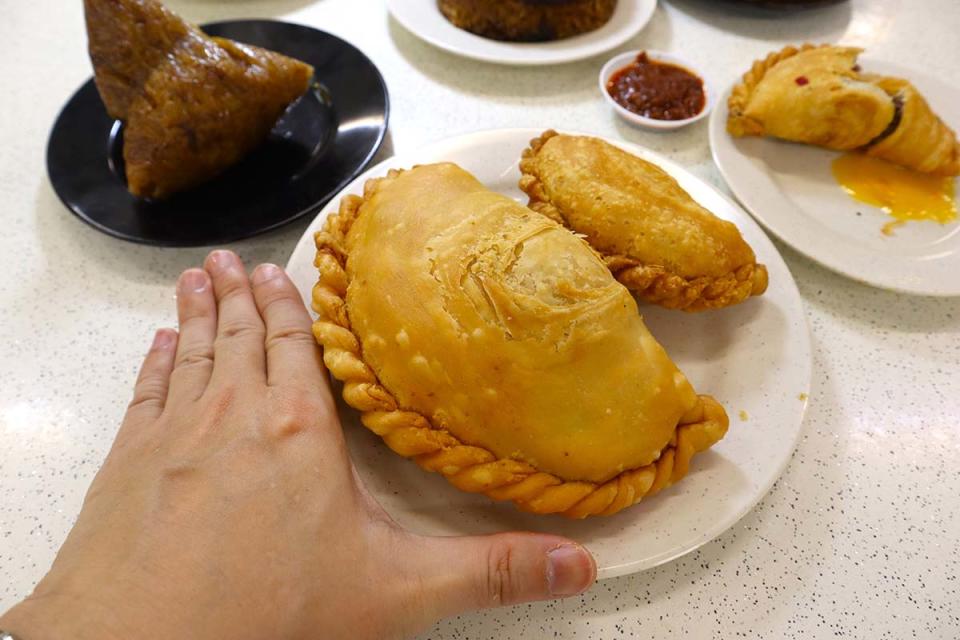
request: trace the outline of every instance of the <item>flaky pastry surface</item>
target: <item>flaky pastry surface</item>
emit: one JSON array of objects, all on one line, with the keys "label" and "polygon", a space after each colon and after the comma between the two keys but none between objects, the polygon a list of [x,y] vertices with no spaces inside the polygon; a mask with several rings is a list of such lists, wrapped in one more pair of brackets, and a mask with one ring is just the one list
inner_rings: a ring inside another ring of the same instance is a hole
[{"label": "flaky pastry surface", "polygon": [[529,197],[529,207],[582,234],[601,255],[617,279],[645,300],[669,308],[698,311],[728,306],[764,292],[767,286],[767,270],[756,262],[754,253],[734,225],[715,216],[691,198],[672,177],[658,167],[597,138],[564,135],[548,130],[524,151],[520,164],[522,189]]},{"label": "flaky pastry surface", "polygon": [[891,99],[881,88],[861,80],[855,68],[862,49],[851,47],[805,45],[799,48],[787,47],[754,64],[733,91],[729,100],[728,131],[734,135],[764,135],[841,150],[857,149],[879,137],[894,118],[895,108]]},{"label": "flaky pastry surface", "polygon": [[911,169],[937,175],[957,175],[960,171],[960,145],[953,131],[937,117],[915,87],[906,80],[862,73],[856,61],[863,49],[851,47],[806,44],[800,47],[789,46],[756,62],[733,90],[729,99],[728,132],[735,136],[768,136],[838,150],[860,150]]},{"label": "flaky pastry surface", "polygon": [[960,144],[954,132],[935,114],[919,91],[908,80],[892,77],[876,77],[871,80],[900,104],[901,113],[897,125],[892,132],[867,148],[867,154],[925,173],[947,176],[960,175]]},{"label": "flaky pastry surface", "polygon": [[686,475],[691,456],[722,438],[729,424],[724,410],[713,398],[698,395],[645,328],[631,295],[613,279],[601,260],[584,242],[554,222],[486,188],[455,164],[425,165],[368,182],[363,198],[349,195],[316,238],[319,280],[313,291],[313,306],[320,316],[313,329],[332,375],[344,382],[344,398],[394,451],[445,477],[458,488],[516,502],[524,510],[578,517],[615,513]]}]

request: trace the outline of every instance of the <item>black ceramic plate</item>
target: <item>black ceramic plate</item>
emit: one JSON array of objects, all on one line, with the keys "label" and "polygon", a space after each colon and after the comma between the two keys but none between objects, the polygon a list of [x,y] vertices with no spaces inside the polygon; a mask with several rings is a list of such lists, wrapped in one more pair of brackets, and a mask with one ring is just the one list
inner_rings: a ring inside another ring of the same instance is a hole
[{"label": "black ceramic plate", "polygon": [[48,174],[59,198],[78,216],[101,231],[126,240],[164,246],[191,246],[221,244],[273,229],[319,209],[367,166],[382,143],[387,127],[389,105],[386,85],[374,64],[354,46],[330,34],[300,25],[264,20],[217,22],[202,27],[207,33],[270,49],[309,63],[315,67],[315,86],[289,108],[264,144],[236,166],[209,183],[163,201],[147,201],[133,197],[126,189],[122,158],[122,126],[107,115],[92,79],[80,88],[63,109],[52,130],[47,151]]}]

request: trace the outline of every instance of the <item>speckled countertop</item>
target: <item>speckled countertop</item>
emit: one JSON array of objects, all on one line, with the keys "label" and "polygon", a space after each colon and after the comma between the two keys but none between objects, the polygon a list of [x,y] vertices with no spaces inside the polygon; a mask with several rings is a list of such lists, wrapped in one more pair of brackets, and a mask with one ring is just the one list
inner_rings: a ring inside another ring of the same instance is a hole
[{"label": "speckled countertop", "polygon": [[[600,583],[580,599],[468,615],[441,623],[425,637],[440,638],[959,638],[960,626],[960,299],[927,299],[884,292],[845,280],[778,244],[799,284],[813,334],[814,372],[810,406],[797,453],[773,491],[737,525],[696,552],[652,571]],[[89,74],[80,2],[42,1],[6,3],[0,24],[2,99],[0,162],[0,483],[0,611],[25,595],[50,563],[113,436],[152,328],[174,323],[173,282],[180,270],[199,263],[205,250],[151,249],[102,236],[66,212],[54,195],[44,172],[44,150],[48,131],[62,103]],[[678,133],[661,135],[634,130],[617,121],[596,92],[596,73],[604,58],[546,69],[505,68],[461,60],[422,43],[388,18],[380,0],[170,0],[169,5],[194,20],[276,16],[313,25],[352,41],[380,66],[392,94],[391,135],[381,156],[455,134],[483,128],[550,125],[619,136],[664,153],[715,184],[723,184],[709,156],[705,121]],[[649,26],[622,49],[641,47],[678,51],[700,64],[719,86],[727,85],[754,58],[791,41],[839,41],[868,47],[872,54],[960,82],[960,4],[955,0],[859,0],[783,19],[733,13],[717,0],[663,0]],[[285,262],[306,222],[233,246],[247,262]]]}]

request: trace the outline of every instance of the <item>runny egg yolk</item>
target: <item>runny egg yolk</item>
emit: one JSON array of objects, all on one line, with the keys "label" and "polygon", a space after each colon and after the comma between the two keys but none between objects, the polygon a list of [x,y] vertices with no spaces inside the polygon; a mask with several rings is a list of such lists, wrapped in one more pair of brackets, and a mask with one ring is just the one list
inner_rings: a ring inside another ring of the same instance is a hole
[{"label": "runny egg yolk", "polygon": [[857,153],[847,153],[836,159],[832,166],[834,176],[841,186],[855,199],[881,208],[895,219],[881,228],[884,234],[891,235],[893,229],[908,221],[929,220],[944,224],[957,219],[958,213],[955,197],[955,178],[949,177],[933,176],[912,171],[877,158]]}]

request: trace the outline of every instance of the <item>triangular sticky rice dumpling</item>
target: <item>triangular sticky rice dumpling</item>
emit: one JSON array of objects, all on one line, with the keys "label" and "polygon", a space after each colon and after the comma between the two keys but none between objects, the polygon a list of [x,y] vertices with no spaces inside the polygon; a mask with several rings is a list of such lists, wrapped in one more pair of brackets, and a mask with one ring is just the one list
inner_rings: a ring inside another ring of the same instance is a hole
[{"label": "triangular sticky rice dumpling", "polygon": [[129,191],[139,197],[161,198],[211,179],[244,157],[264,140],[284,110],[309,87],[313,72],[311,66],[280,54],[229,40],[208,36],[154,0],[84,0],[91,58],[96,84],[110,116],[125,121],[123,154]]}]

